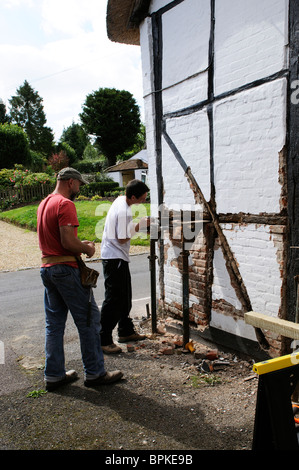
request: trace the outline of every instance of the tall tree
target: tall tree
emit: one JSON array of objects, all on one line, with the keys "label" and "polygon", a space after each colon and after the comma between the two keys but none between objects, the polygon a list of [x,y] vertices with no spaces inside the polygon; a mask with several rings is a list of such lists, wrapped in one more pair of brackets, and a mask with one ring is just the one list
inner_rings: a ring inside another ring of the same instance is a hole
[{"label": "tall tree", "polygon": [[18,125],[24,129],[28,137],[31,150],[43,153],[46,155],[50,154],[52,147],[54,138],[52,130],[46,126],[46,118],[42,102],[43,100],[35,90],[31,87],[29,83],[25,80],[23,85],[17,89],[17,94],[9,100],[10,106],[10,115],[12,122]]},{"label": "tall tree", "polygon": [[138,106],[133,96],[130,92],[123,90],[122,91],[108,88],[100,88],[99,90],[87,95],[85,102],[83,106],[83,111],[80,115],[82,123],[87,132],[96,137],[96,142],[100,149],[108,160],[109,165],[114,165],[116,162],[116,156],[132,148],[135,143],[137,135],[140,129],[140,115]]},{"label": "tall tree", "polygon": [[6,107],[4,103],[0,97],[0,124],[3,124],[9,122],[9,117],[6,113]]},{"label": "tall tree", "polygon": [[66,142],[69,146],[73,148],[76,154],[76,159],[82,159],[85,148],[90,142],[88,135],[83,128],[82,125],[73,122],[72,125],[65,129],[63,131],[62,135],[60,139],[60,143]]}]

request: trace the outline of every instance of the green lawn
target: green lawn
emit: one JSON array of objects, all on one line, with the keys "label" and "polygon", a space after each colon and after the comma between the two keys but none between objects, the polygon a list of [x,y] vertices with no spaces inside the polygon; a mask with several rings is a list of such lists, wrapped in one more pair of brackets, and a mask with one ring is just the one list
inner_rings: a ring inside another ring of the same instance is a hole
[{"label": "green lawn", "polygon": [[[98,242],[101,241],[101,235],[106,214],[111,204],[109,201],[75,201],[79,221],[78,238],[82,240],[94,240]],[[21,207],[0,213],[0,220],[6,221],[31,230],[36,232],[36,224],[37,220],[36,216],[37,212],[38,204]],[[150,214],[150,203],[137,206],[132,206],[133,217],[137,219]],[[131,245],[149,245],[149,237],[143,234],[141,234],[131,241]]]}]

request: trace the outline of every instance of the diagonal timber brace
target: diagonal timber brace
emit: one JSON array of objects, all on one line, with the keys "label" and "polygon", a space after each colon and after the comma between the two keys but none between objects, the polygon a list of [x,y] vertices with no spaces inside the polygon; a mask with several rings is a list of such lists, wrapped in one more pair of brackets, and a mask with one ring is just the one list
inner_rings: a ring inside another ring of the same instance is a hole
[{"label": "diagonal timber brace", "polygon": [[[219,223],[217,213],[211,205],[205,198],[191,170],[187,165],[174,143],[167,133],[164,121],[163,126],[162,133],[178,162],[183,169],[188,180],[190,187],[194,194],[197,201],[203,204],[211,217],[212,222],[220,240],[220,244],[226,260],[227,260],[227,267],[234,279],[234,285],[239,287],[237,294],[245,311],[252,311],[251,301],[248,295],[247,290],[232,252],[230,247]],[[269,345],[261,329],[259,328],[255,328],[256,337],[260,345],[263,349],[269,349]]]}]

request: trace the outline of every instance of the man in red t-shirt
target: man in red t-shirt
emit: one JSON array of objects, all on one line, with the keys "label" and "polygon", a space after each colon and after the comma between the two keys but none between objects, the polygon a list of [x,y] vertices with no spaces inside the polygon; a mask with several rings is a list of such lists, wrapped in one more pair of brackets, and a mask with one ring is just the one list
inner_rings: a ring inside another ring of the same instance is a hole
[{"label": "man in red t-shirt", "polygon": [[[53,193],[40,203],[37,215],[37,228],[40,248],[42,253],[41,276],[45,289],[44,301],[46,318],[46,352],[45,375],[46,389],[50,391],[77,379],[77,373],[73,371],[65,372],[65,363],[63,343],[64,330],[68,311],[71,312],[79,333],[85,378],[84,384],[88,387],[93,387],[103,384],[112,383],[120,379],[123,375],[120,371],[106,372],[100,340],[100,313],[91,291],[82,286],[78,267],[75,256],[85,253],[90,259],[95,251],[95,243],[88,241],[80,241],[77,236],[77,229],[79,225],[74,199],[80,190],[80,186],[87,183],[78,171],[68,167],[58,172],[56,188]],[[89,326],[87,322],[87,310],[91,295],[91,321]]]}]

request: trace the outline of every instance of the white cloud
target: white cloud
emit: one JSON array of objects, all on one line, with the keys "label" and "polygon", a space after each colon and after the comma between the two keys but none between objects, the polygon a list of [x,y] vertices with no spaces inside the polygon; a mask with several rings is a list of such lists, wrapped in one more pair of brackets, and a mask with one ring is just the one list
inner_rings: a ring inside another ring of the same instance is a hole
[{"label": "white cloud", "polygon": [[18,7],[24,5],[30,7],[34,6],[33,5],[33,0],[3,0],[3,7],[6,8],[13,8]]},{"label": "white cloud", "polygon": [[57,31],[73,36],[77,34],[84,33],[91,27],[96,30],[102,24],[97,21],[97,17],[104,16],[106,12],[105,7],[106,7],[105,2],[96,0],[89,0],[85,2],[74,0],[44,0],[42,6],[42,25],[47,33],[54,33]]},{"label": "white cloud", "polygon": [[0,60],[1,64],[0,85],[0,97],[8,105],[8,99],[15,94],[16,90],[26,79],[42,98],[47,119],[47,123],[54,131],[57,140],[60,136],[63,128],[71,125],[72,121],[78,122],[78,116],[87,95],[102,87],[106,87],[129,90],[143,110],[141,63],[139,47],[116,44],[108,40],[106,30],[106,0],[87,0],[83,2],[78,0],[5,0],[4,5],[0,4],[0,16],[6,25],[5,32],[0,27]]}]

